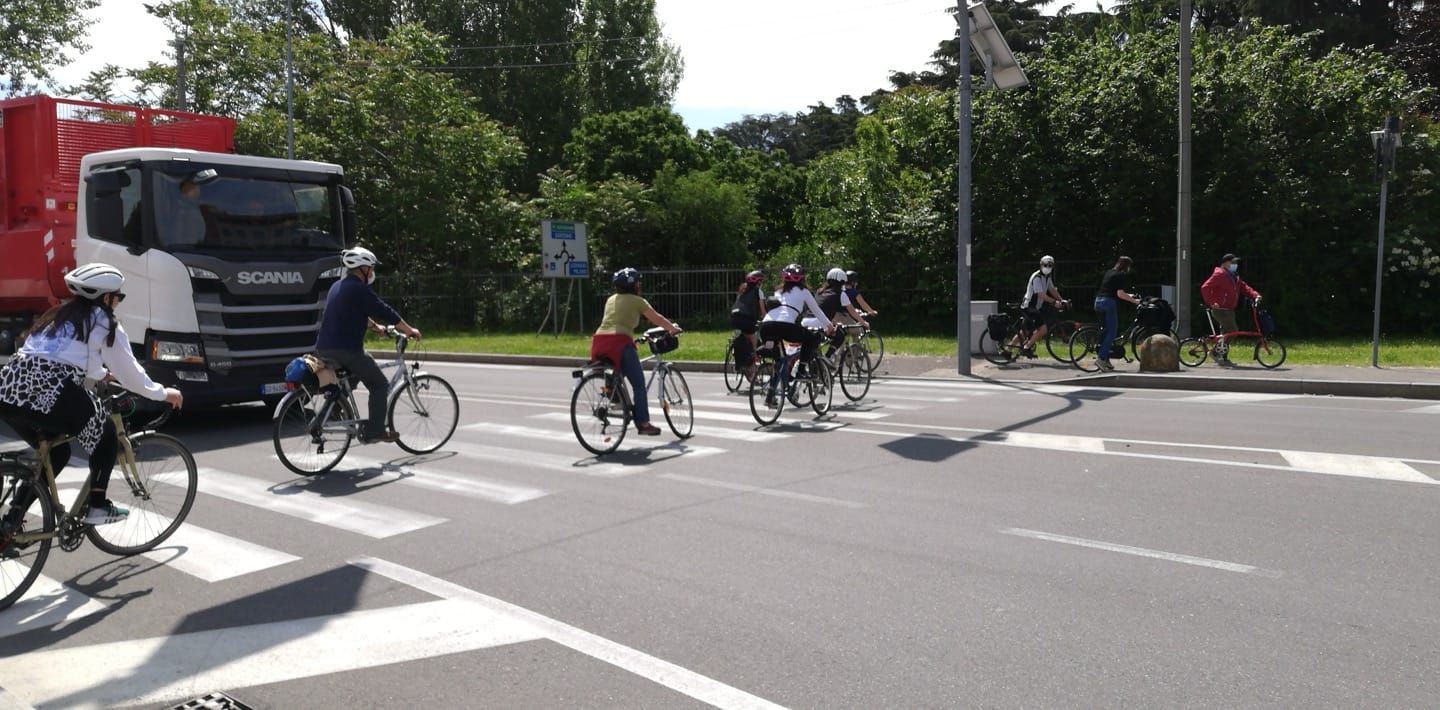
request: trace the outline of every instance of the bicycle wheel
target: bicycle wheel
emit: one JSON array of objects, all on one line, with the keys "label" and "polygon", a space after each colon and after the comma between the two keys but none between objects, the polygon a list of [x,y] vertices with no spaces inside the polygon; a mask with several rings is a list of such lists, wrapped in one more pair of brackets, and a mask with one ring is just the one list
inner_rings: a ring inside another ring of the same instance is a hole
[{"label": "bicycle wheel", "polygon": [[1287,353],[1286,348],[1282,342],[1272,337],[1266,337],[1257,342],[1254,349],[1254,359],[1267,369],[1272,369],[1278,367],[1285,361]]},{"label": "bicycle wheel", "polygon": [[605,372],[592,372],[581,379],[572,394],[570,415],[572,428],[581,445],[593,454],[603,455],[614,451],[624,439],[631,417],[626,398],[624,380],[616,375],[613,388]]},{"label": "bicycle wheel", "polygon": [[[273,427],[273,444],[280,461],[290,470],[300,475],[311,476],[330,470],[344,457],[351,443],[352,435],[350,427],[342,422],[355,419],[347,398],[337,398],[326,408],[327,397],[298,389],[286,395],[277,409]],[[320,426],[319,417],[322,409],[328,409],[325,426]]]},{"label": "bicycle wheel", "polygon": [[397,444],[405,451],[418,454],[433,452],[445,444],[452,436],[458,423],[458,398],[452,386],[445,380],[436,375],[422,374],[414,377],[410,382],[401,384],[391,396],[387,418],[390,427],[398,433]]},{"label": "bicycle wheel", "polygon": [[1061,363],[1069,364],[1073,362],[1069,357],[1069,340],[1080,326],[1074,321],[1058,321],[1054,327],[1048,329],[1045,339],[1045,347],[1052,358]]},{"label": "bicycle wheel", "polygon": [[688,385],[681,372],[672,365],[665,369],[663,384],[664,395],[660,402],[667,422],[673,433],[681,439],[689,438],[693,432],[693,403]]},{"label": "bicycle wheel", "polygon": [[87,528],[86,535],[97,548],[110,554],[124,556],[137,554],[150,550],[170,536],[184,521],[193,504],[198,485],[197,467],[192,454],[181,441],[167,434],[148,432],[130,436],[130,444],[135,456],[135,468],[132,477],[123,464],[117,464],[109,485],[108,495],[113,502],[129,511],[129,515],[119,522]]},{"label": "bicycle wheel", "polygon": [[[744,374],[741,370],[741,364],[735,362],[734,343],[733,338],[726,348],[724,359],[723,370],[724,381],[729,392],[739,392],[744,384]],[[745,337],[741,335],[736,337]]]},{"label": "bicycle wheel", "polygon": [[1203,338],[1197,338],[1191,337],[1179,342],[1179,358],[1181,363],[1188,367],[1196,367],[1204,363],[1209,353],[1208,341]]},{"label": "bicycle wheel", "polygon": [[880,366],[884,356],[884,340],[882,335],[872,327],[868,330],[867,343],[867,348],[871,355],[871,363],[872,371]]},{"label": "bicycle wheel", "polygon": [[851,401],[858,401],[866,396],[870,387],[873,367],[870,363],[869,357],[864,348],[857,345],[851,345],[841,352],[839,371],[840,386],[845,397]]},{"label": "bicycle wheel", "polygon": [[988,331],[982,331],[979,340],[979,349],[982,357],[993,364],[1002,365],[1010,363],[1012,359],[1006,347],[993,339]]},{"label": "bicycle wheel", "polygon": [[823,416],[830,411],[833,401],[833,394],[835,382],[835,372],[833,366],[827,359],[817,357],[812,364],[809,381],[810,395],[810,405],[817,416]]},{"label": "bicycle wheel", "polygon": [[778,369],[775,361],[767,359],[756,366],[755,375],[751,382],[748,395],[750,411],[757,422],[762,426],[772,424],[777,421],[783,410],[786,397],[785,393],[777,391],[780,384],[777,380]]},{"label": "bicycle wheel", "polygon": [[48,494],[41,492],[25,505],[23,513],[16,513],[15,501],[16,487],[20,480],[33,478],[33,472],[18,464],[9,464],[0,470],[0,521],[10,519],[13,513],[18,520],[10,520],[10,524],[0,522],[0,609],[5,609],[20,599],[29,589],[40,575],[54,541],[53,537],[36,540],[26,543],[16,543],[13,537],[20,532],[50,532],[56,529],[55,509]]},{"label": "bicycle wheel", "polygon": [[1099,371],[1100,367],[1098,361],[1101,330],[1098,326],[1088,325],[1077,329],[1070,339],[1067,348],[1072,364],[1084,372],[1091,373]]}]

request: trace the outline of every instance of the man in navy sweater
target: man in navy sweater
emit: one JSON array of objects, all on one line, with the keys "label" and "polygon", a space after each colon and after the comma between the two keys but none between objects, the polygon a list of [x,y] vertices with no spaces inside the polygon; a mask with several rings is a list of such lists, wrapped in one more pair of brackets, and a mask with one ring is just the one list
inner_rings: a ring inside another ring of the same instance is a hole
[{"label": "man in navy sweater", "polygon": [[420,331],[407,324],[397,311],[383,301],[369,286],[375,279],[375,267],[379,262],[373,252],[361,246],[342,251],[342,262],[349,274],[332,286],[328,293],[315,348],[318,355],[348,370],[364,384],[369,393],[367,426],[362,441],[367,442],[396,442],[397,433],[385,429],[385,411],[388,394],[388,381],[378,365],[364,350],[365,329],[369,327],[383,334],[385,328],[378,323],[392,323],[400,331],[417,340],[421,337]]}]

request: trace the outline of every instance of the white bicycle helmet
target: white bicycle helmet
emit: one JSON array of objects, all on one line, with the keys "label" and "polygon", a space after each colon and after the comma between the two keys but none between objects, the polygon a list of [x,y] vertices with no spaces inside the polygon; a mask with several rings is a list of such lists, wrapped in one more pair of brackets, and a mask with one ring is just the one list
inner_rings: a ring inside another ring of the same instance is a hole
[{"label": "white bicycle helmet", "polygon": [[362,247],[355,247],[342,251],[341,255],[343,265],[348,269],[355,269],[367,266],[374,266],[380,263],[375,254],[371,251]]},{"label": "white bicycle helmet", "polygon": [[89,263],[80,266],[67,273],[64,278],[66,284],[70,291],[78,296],[93,300],[104,294],[119,292],[124,285],[124,276],[116,267],[102,263]]},{"label": "white bicycle helmet", "polygon": [[847,275],[845,270],[837,267],[829,270],[826,276],[827,280],[843,283],[847,282]]}]

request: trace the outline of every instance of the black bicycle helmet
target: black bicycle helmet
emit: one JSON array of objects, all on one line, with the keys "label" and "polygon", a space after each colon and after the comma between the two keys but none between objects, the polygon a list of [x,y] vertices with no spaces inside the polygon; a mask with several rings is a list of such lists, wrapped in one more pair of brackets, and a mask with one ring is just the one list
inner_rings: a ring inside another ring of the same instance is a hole
[{"label": "black bicycle helmet", "polygon": [[612,279],[612,283],[616,285],[633,285],[641,281],[642,277],[639,271],[635,268],[627,267],[614,272]]},{"label": "black bicycle helmet", "polygon": [[858,282],[858,272],[851,270],[846,271],[847,283],[854,283]]},{"label": "black bicycle helmet", "polygon": [[795,262],[786,266],[782,270],[782,280],[787,283],[799,283],[803,281],[805,277],[805,273],[803,267]]}]

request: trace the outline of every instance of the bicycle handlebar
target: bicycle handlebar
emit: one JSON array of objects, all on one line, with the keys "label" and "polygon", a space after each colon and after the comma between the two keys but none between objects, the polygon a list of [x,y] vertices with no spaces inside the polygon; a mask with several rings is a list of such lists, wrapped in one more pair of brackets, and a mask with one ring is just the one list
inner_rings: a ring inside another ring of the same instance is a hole
[{"label": "bicycle handlebar", "polygon": [[120,414],[122,418],[127,419],[142,409],[142,402],[153,402],[161,408],[160,414],[155,418],[134,429],[155,429],[161,427],[173,414],[176,409],[167,402],[154,402],[111,382],[100,383],[97,389],[97,395],[108,403],[112,412]]}]

